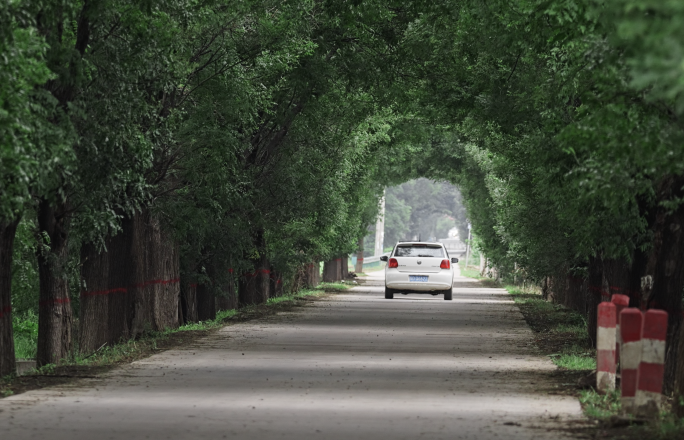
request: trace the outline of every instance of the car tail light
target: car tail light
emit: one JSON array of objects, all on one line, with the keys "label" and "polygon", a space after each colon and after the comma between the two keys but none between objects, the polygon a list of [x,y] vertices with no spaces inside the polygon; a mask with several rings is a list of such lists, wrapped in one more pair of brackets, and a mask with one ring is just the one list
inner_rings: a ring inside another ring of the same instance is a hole
[{"label": "car tail light", "polygon": [[388,268],[396,268],[398,267],[398,263],[397,259],[393,258],[390,258],[388,262]]},{"label": "car tail light", "polygon": [[447,259],[443,259],[440,265],[441,270],[442,269],[450,269],[451,267],[450,261]]}]

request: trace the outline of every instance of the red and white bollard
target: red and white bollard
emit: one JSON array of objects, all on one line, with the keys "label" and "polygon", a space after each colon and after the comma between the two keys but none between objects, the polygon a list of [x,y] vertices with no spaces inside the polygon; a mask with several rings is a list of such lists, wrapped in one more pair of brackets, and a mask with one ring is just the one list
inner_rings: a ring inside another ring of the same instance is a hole
[{"label": "red and white bollard", "polygon": [[661,399],[664,369],[668,316],[667,311],[651,309],[644,313],[642,332],[642,347],[641,358],[638,370],[637,387],[635,398],[635,406],[637,414],[646,415],[652,415],[658,412]]},{"label": "red and white bollard", "polygon": [[598,307],[597,351],[597,390],[604,392],[615,389],[616,369],[615,357],[616,341],[616,305],[610,302],[601,302]]},{"label": "red and white bollard", "polygon": [[621,370],[620,360],[621,333],[620,320],[620,314],[623,310],[629,306],[630,299],[627,295],[617,294],[613,294],[611,298],[611,302],[616,305],[616,351],[615,355],[616,363],[616,371],[618,366],[619,366]]},{"label": "red and white bollard", "polygon": [[621,338],[620,360],[621,380],[621,398],[623,410],[628,413],[634,413],[635,409],[635,399],[637,387],[637,374],[639,365],[641,360],[642,348],[641,338],[643,315],[641,311],[637,308],[626,308],[619,314],[619,322]]}]

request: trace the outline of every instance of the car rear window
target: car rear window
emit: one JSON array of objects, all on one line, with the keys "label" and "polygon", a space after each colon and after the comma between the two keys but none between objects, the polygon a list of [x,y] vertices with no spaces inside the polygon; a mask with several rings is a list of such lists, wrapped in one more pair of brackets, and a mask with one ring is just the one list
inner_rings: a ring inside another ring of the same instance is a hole
[{"label": "car rear window", "polygon": [[394,256],[399,257],[429,257],[444,258],[444,253],[442,247],[438,246],[420,245],[399,245],[396,249]]}]

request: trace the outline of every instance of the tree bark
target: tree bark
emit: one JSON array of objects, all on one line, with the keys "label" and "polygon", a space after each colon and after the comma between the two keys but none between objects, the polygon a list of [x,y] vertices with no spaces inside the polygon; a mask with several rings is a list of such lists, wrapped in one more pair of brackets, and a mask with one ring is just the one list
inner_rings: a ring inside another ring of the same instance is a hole
[{"label": "tree bark", "polygon": [[357,259],[355,267],[355,272],[358,274],[363,272],[364,247],[364,241],[363,237],[361,238],[360,238],[358,242]]},{"label": "tree bark", "polygon": [[331,282],[329,283],[340,281],[341,277],[341,258],[337,258],[330,261],[326,261],[324,264],[323,273],[323,281],[326,282]]},{"label": "tree bark", "polygon": [[0,377],[15,373],[16,369],[11,302],[12,261],[14,241],[19,218],[9,221],[0,221]]},{"label": "tree bark", "polygon": [[238,293],[238,302],[240,307],[262,304],[267,302],[270,288],[270,284],[268,264],[260,264],[258,268],[253,272],[244,274],[240,277]]},{"label": "tree bark", "polygon": [[282,275],[278,272],[272,268],[270,275],[270,297],[272,298],[279,297],[283,295],[283,288]]},{"label": "tree bark", "polygon": [[348,255],[344,254],[346,255],[342,255],[340,262],[341,263],[340,267],[341,271],[340,276],[341,280],[346,280],[348,277],[349,272],[348,265]]},{"label": "tree bark", "polygon": [[593,347],[596,347],[597,337],[597,332],[598,306],[602,299],[603,295],[603,271],[601,257],[591,257],[589,263],[589,274],[587,290],[587,309],[586,313],[588,326],[588,334]]},{"label": "tree bark", "polygon": [[107,252],[99,252],[90,245],[83,246],[82,255],[82,283],[85,289],[81,292],[80,349],[81,353],[88,353],[106,343],[110,345],[134,337],[151,330],[157,331],[179,326],[179,316],[184,314],[178,309],[181,302],[178,247],[163,230],[160,222],[146,210],[122,221],[122,231],[117,235],[106,240]]},{"label": "tree bark", "polygon": [[[684,374],[684,359],[678,359],[678,354],[682,308],[682,293],[684,289],[684,205],[680,205],[674,212],[665,207],[659,205],[654,226],[654,238],[645,273],[650,279],[644,279],[642,295],[645,307],[665,310],[669,314],[666,346],[665,373],[663,386],[665,394],[671,394],[675,389],[675,377]],[[663,179],[658,192],[659,200],[671,200],[684,197],[684,177]]]},{"label": "tree bark", "polygon": [[201,283],[197,285],[197,308],[199,321],[204,321],[216,319],[216,298],[211,290],[211,286],[205,283]]},{"label": "tree bark", "polygon": [[236,281],[233,275],[233,269],[229,269],[229,273],[228,280],[222,294],[216,297],[216,303],[217,311],[237,309],[238,303],[236,292]]},{"label": "tree bark", "polygon": [[684,325],[680,324],[679,328],[678,345],[677,350],[678,356],[675,373],[674,387],[675,389],[673,411],[679,418],[684,418],[684,404],[676,404],[680,402],[684,403]]},{"label": "tree bark", "polygon": [[266,254],[266,244],[263,230],[259,230],[254,236],[254,243],[259,255],[258,258],[252,260],[252,264],[254,268],[253,272],[244,273],[240,278],[238,288],[238,302],[240,307],[266,303],[269,297],[270,285],[270,266]]},{"label": "tree bark", "polygon": [[51,363],[55,364],[68,357],[71,352],[72,343],[71,336],[72,315],[67,278],[65,272],[65,264],[68,259],[68,229],[67,206],[63,203],[54,208],[47,200],[43,200],[39,203],[38,212],[38,224],[41,235],[48,239],[50,243],[44,243],[49,247],[49,251],[45,250],[38,252],[38,263],[40,287],[39,292],[39,324],[36,362],[39,367]]},{"label": "tree bark", "polygon": [[183,323],[192,323],[198,321],[197,300],[197,283],[191,282],[187,276],[181,275],[181,282],[180,303],[183,316]]}]

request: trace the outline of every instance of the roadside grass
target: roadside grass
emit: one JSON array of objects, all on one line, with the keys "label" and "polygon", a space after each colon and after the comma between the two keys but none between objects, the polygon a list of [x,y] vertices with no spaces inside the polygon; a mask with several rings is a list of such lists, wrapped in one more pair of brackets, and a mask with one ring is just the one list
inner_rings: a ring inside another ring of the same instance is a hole
[{"label": "roadside grass", "polygon": [[596,368],[595,351],[591,346],[587,330],[587,323],[582,315],[559,305],[551,303],[543,299],[537,289],[524,289],[519,286],[510,286],[504,286],[520,309],[529,325],[540,337],[538,343],[544,351],[553,351],[547,354],[558,367],[566,370],[585,371],[589,373]]},{"label": "roadside grass", "polygon": [[323,290],[327,292],[340,292],[345,291],[350,288],[355,286],[357,284],[352,282],[348,282],[345,280],[341,280],[343,281],[330,283],[326,282],[323,282],[319,284],[318,288]]},{"label": "roadside grass", "polygon": [[364,267],[364,273],[366,274],[370,272],[375,272],[380,271],[385,269],[385,264],[384,262],[380,262],[380,264],[376,266],[372,267]]},{"label": "roadside grass", "polygon": [[38,316],[32,312],[28,312],[19,316],[13,316],[13,330],[15,349],[15,356],[20,359],[28,359],[35,358],[37,349],[38,327]]},{"label": "roadside grass", "polygon": [[[146,332],[140,338],[123,341],[112,346],[103,345],[91,354],[75,354],[58,365],[49,364],[20,376],[12,375],[0,378],[0,398],[33,389],[62,384],[79,377],[90,377],[107,371],[119,365],[132,362],[146,357],[158,352],[192,342],[197,338],[205,335],[232,322],[239,322],[270,315],[302,304],[302,301],[312,301],[310,298],[323,296],[328,291],[333,291],[331,287],[323,285],[316,289],[302,290],[295,294],[270,299],[265,304],[218,312],[215,319],[186,324],[177,328]],[[21,354],[31,354],[35,357],[35,342],[28,341]],[[336,288],[349,288],[343,285]]]},{"label": "roadside grass", "polygon": [[620,393],[618,389],[604,394],[600,394],[593,389],[589,389],[580,391],[579,401],[586,415],[590,418],[600,420],[606,420],[619,414],[622,408],[620,398]]},{"label": "roadside grass", "polygon": [[465,277],[479,280],[482,285],[486,287],[502,287],[500,282],[492,278],[488,277],[484,277],[480,275],[480,270],[478,266],[469,265],[465,268],[465,262],[460,259],[458,264],[460,269],[460,274]]}]

